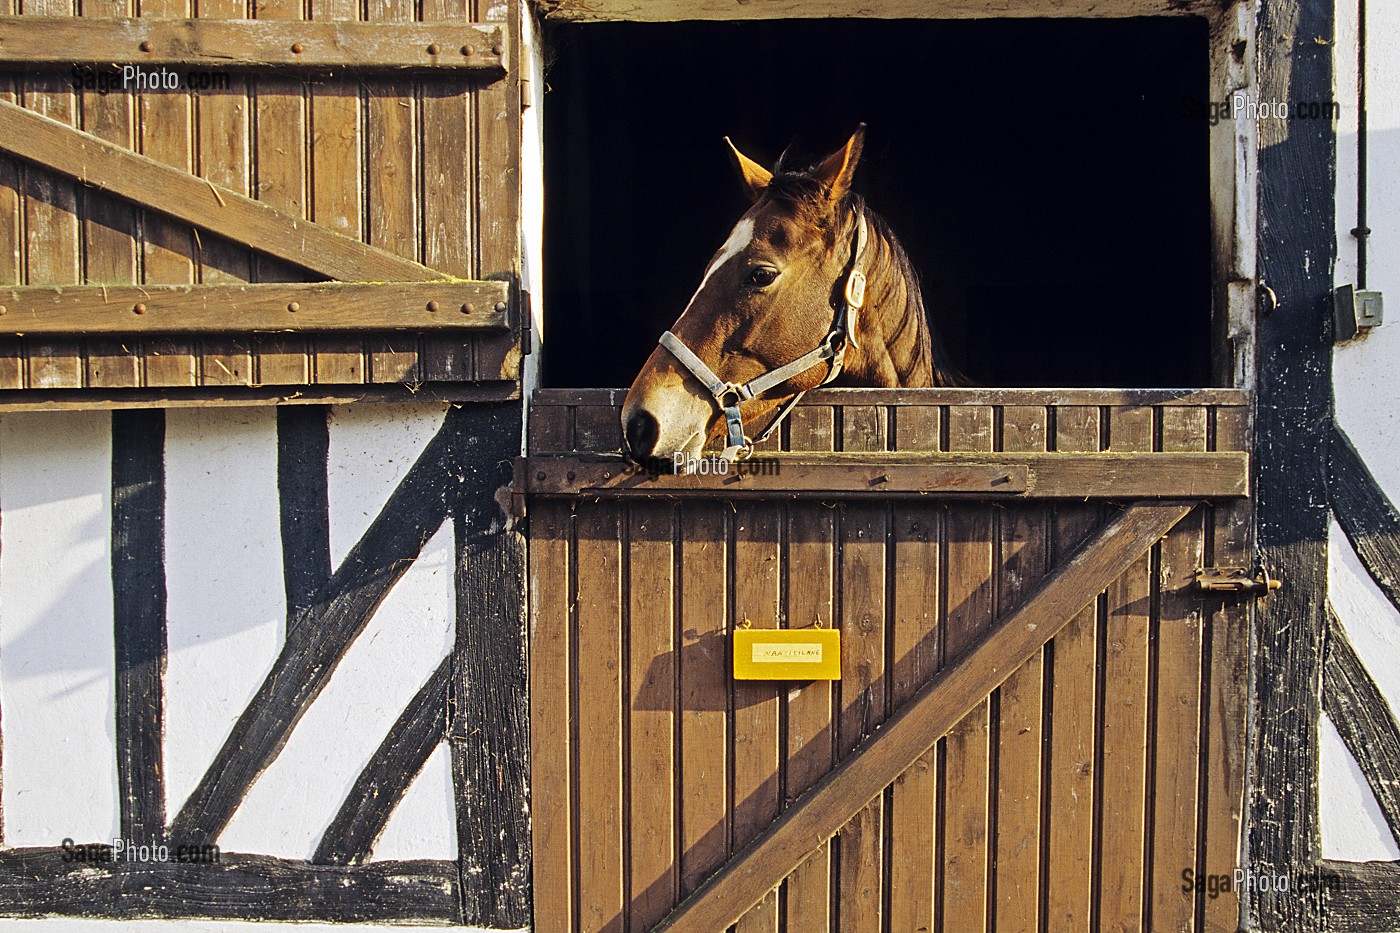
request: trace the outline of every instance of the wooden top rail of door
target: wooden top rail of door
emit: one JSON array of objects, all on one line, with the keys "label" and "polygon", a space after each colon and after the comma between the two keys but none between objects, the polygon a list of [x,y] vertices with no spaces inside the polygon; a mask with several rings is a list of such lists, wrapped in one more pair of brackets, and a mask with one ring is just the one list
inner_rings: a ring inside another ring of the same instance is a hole
[{"label": "wooden top rail of door", "polygon": [[953,496],[982,498],[1131,499],[1204,499],[1248,496],[1250,456],[1243,452],[1178,453],[1003,453],[976,455],[921,453],[777,454],[732,464],[721,474],[714,458],[702,462],[708,472],[679,475],[647,470],[620,456],[541,455],[520,459],[516,472],[517,492],[539,496],[670,496],[695,498],[781,496],[816,498]]}]

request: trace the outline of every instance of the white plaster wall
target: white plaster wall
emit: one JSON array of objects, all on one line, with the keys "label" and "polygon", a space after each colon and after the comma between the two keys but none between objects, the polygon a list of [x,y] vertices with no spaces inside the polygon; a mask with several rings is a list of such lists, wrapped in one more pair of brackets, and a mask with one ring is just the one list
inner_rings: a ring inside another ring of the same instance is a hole
[{"label": "white plaster wall", "polygon": [[170,410],[166,417],[166,533],[167,645],[165,757],[168,813],[175,814],[189,796],[269,670],[281,646],[286,613],[282,572],[278,493],[276,413],[272,408]]},{"label": "white plaster wall", "polygon": [[[1337,418],[1392,501],[1400,504],[1400,394],[1396,391],[1395,372],[1400,360],[1400,4],[1371,1],[1367,12],[1368,177],[1368,224],[1373,231],[1368,248],[1368,288],[1384,291],[1391,320],[1365,337],[1335,347],[1334,380]],[[1332,603],[1355,647],[1393,708],[1400,709],[1400,669],[1395,662],[1400,644],[1400,616],[1372,583],[1337,527],[1333,526],[1329,585]],[[1400,858],[1363,781],[1361,785],[1335,734],[1323,732],[1336,742],[1322,744],[1322,849],[1325,857],[1361,860]],[[1354,0],[1343,0],[1337,5],[1336,92],[1342,114],[1338,129],[1337,240],[1336,284],[1356,284],[1357,241],[1349,233],[1356,225],[1357,155],[1357,9]]]},{"label": "white plaster wall", "polygon": [[118,834],[114,717],[114,656],[110,542],[111,488],[110,415],[100,413],[25,413],[0,416],[0,734],[4,735],[1,780],[6,845],[55,846],[70,837],[79,842],[109,841]]}]

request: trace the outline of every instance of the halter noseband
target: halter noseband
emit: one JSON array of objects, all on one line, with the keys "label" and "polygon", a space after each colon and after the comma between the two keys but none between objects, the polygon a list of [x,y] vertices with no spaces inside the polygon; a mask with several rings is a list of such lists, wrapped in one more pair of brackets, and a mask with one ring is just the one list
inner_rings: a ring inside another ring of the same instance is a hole
[{"label": "halter noseband", "polygon": [[721,380],[703,361],[668,329],[658,342],[705,386],[724,415],[726,426],[726,447],[721,456],[728,460],[747,458],[755,445],[767,439],[790,413],[806,391],[799,392],[783,404],[757,438],[750,439],[744,432],[741,404],[826,361],[830,361],[828,373],[818,387],[831,383],[841,373],[847,344],[859,347],[854,335],[857,315],[864,302],[866,278],[860,267],[867,241],[867,224],[863,212],[858,215],[850,266],[832,324],[825,337],[817,347],[788,363],[741,384]]}]

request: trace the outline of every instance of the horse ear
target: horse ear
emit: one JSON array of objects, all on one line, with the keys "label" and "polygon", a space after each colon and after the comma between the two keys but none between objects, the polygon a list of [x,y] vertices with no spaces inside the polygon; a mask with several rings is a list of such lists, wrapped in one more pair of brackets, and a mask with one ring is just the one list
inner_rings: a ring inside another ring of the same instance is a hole
[{"label": "horse ear", "polygon": [[813,172],[813,176],[827,188],[829,200],[839,201],[849,191],[856,167],[862,153],[866,124],[862,122],[845,146],[826,158]]},{"label": "horse ear", "polygon": [[772,173],[739,151],[727,135],[724,140],[729,146],[734,163],[740,175],[746,190],[752,200],[757,201],[771,180]]}]

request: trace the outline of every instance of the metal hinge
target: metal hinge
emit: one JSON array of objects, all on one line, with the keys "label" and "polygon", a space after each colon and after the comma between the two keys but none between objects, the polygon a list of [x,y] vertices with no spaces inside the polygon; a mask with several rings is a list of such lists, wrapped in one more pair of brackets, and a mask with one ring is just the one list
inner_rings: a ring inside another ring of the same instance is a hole
[{"label": "metal hinge", "polygon": [[1282,588],[1282,581],[1271,577],[1266,569],[1261,566],[1252,570],[1240,567],[1214,567],[1197,569],[1193,582],[1200,593],[1253,595],[1261,598]]}]

